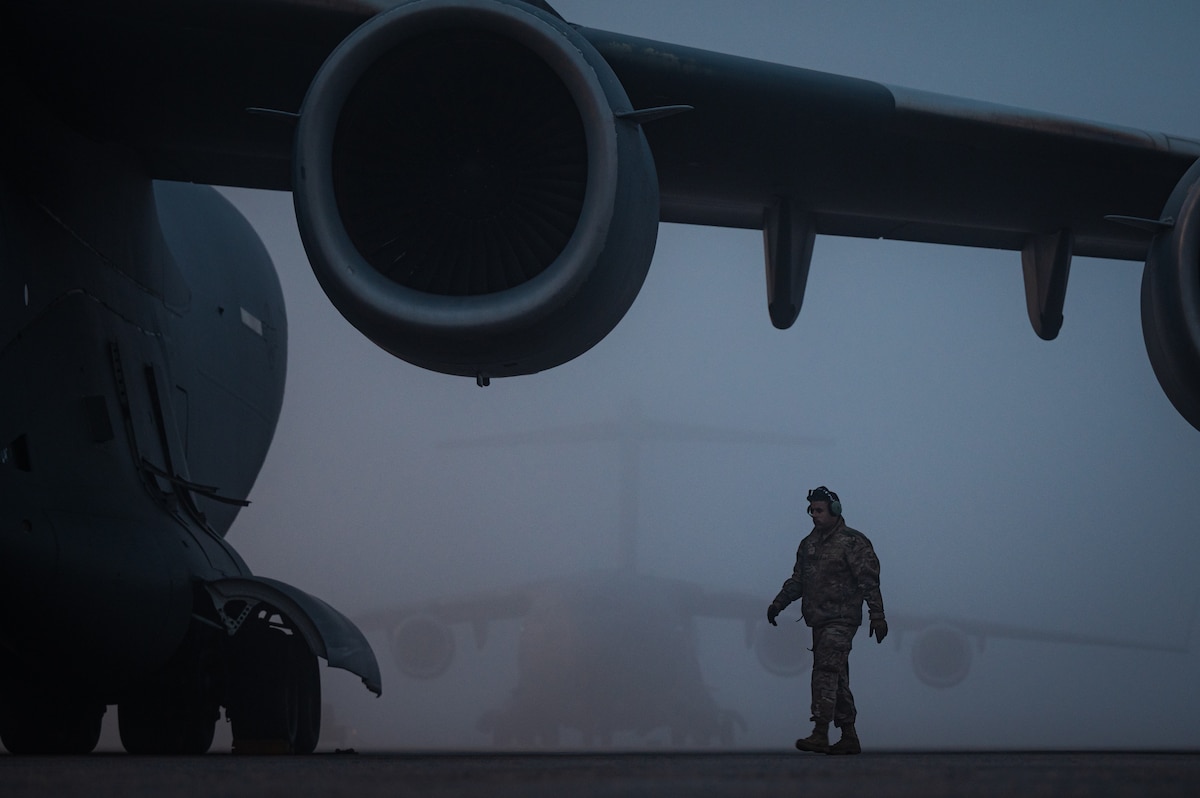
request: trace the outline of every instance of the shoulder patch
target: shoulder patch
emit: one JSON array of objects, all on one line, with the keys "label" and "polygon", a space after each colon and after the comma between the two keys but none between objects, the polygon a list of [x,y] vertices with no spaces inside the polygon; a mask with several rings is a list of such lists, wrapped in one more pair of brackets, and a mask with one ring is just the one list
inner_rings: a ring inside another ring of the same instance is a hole
[{"label": "shoulder patch", "polygon": [[847,526],[842,529],[843,534],[856,539],[870,543],[869,539],[860,531]]}]

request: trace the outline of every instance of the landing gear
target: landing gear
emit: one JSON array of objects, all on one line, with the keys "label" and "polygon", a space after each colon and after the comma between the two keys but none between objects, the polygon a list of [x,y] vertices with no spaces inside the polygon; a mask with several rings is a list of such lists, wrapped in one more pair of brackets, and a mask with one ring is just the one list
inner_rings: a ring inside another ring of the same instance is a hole
[{"label": "landing gear", "polygon": [[218,713],[216,707],[209,708],[193,704],[187,696],[165,694],[160,696],[146,695],[120,703],[118,711],[118,722],[121,742],[127,753],[147,755],[196,755],[206,753],[212,744]]},{"label": "landing gear", "polygon": [[215,723],[219,716],[218,667],[215,639],[194,632],[164,669],[121,698],[118,707],[118,724],[122,746],[131,754],[154,755],[196,755],[206,753],[213,741]]},{"label": "landing gear", "polygon": [[[210,750],[215,726],[223,703],[232,726],[234,753],[313,753],[319,741],[322,711],[319,663],[304,636],[283,615],[263,602],[243,606],[231,636],[214,624],[196,625],[167,665],[116,695],[121,742],[128,753],[146,755],[199,755]],[[38,678],[10,668],[0,659],[0,742],[12,754],[84,754],[93,751],[99,739],[106,701],[80,687],[64,693],[62,679]]]},{"label": "landing gear", "polygon": [[19,755],[42,754],[87,754],[94,749],[99,739],[102,718],[106,708],[102,703],[57,694],[51,688],[10,682],[0,687],[0,741],[10,753]]},{"label": "landing gear", "polygon": [[558,748],[561,743],[559,724],[553,719],[540,717],[535,713],[525,710],[520,706],[511,706],[506,709],[495,709],[482,714],[476,727],[481,731],[491,734],[493,745],[502,748]]},{"label": "landing gear", "polygon": [[246,621],[230,641],[230,667],[227,712],[232,725],[234,753],[262,754],[277,753],[309,754],[314,751],[319,739],[321,716],[321,691],[317,659],[301,636],[269,608],[262,608]]}]

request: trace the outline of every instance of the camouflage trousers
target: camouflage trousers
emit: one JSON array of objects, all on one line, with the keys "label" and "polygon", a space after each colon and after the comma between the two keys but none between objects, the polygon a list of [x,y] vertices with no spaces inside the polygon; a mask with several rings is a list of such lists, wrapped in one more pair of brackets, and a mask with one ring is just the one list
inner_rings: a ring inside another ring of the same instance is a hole
[{"label": "camouflage trousers", "polygon": [[831,720],[837,728],[854,723],[856,718],[856,708],[849,684],[848,660],[853,638],[858,628],[855,624],[832,623],[812,628],[813,655],[811,721],[828,724]]}]

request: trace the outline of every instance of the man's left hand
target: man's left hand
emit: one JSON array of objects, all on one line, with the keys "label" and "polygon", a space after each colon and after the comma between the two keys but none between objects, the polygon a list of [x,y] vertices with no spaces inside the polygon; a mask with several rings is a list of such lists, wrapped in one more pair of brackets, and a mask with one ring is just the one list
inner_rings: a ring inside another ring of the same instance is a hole
[{"label": "man's left hand", "polygon": [[874,636],[878,643],[882,643],[888,632],[888,625],[885,619],[872,619],[869,625],[869,637]]}]

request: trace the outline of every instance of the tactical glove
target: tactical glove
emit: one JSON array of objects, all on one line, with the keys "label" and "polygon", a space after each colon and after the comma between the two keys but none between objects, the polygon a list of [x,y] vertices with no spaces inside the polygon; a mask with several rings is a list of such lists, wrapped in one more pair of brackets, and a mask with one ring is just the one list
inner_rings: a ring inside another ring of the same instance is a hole
[{"label": "tactical glove", "polygon": [[869,626],[869,637],[874,636],[878,643],[882,643],[888,632],[888,625],[885,619],[871,619]]}]

